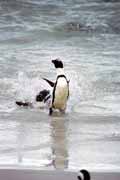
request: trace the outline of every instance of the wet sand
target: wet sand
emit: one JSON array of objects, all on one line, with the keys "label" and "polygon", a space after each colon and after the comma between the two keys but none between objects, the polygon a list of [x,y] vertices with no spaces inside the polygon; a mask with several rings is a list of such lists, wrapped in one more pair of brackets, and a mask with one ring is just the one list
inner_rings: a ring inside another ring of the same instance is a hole
[{"label": "wet sand", "polygon": [[[91,171],[119,171],[120,167],[118,161],[119,161],[120,143],[119,133],[120,121],[120,117],[110,116],[86,116],[78,114],[73,113],[60,116],[55,115],[50,118],[47,113],[43,113],[39,110],[29,109],[25,109],[19,108],[16,112],[12,114],[8,117],[4,116],[3,120],[0,121],[0,127],[1,125],[0,134],[0,169],[4,166],[5,170],[9,166],[14,166],[15,170],[17,165],[23,168],[27,166],[32,168],[30,169],[39,168],[48,170],[55,169],[59,170],[62,169],[74,170],[84,168],[88,169]],[[9,134],[9,136],[5,135]]]},{"label": "wet sand", "polygon": [[[12,179],[19,180],[51,180],[77,180],[77,172],[64,171],[60,171],[56,170],[57,171],[36,170],[17,169],[16,169],[0,169],[0,179],[3,180],[14,180]],[[119,180],[120,178],[120,172],[91,172],[91,180]]]}]

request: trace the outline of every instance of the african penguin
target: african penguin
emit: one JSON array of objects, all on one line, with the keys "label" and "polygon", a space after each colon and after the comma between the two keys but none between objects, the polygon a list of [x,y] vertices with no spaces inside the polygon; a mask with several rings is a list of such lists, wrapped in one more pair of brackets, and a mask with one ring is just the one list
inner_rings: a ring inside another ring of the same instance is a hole
[{"label": "african penguin", "polygon": [[81,171],[80,169],[78,176],[77,175],[78,180],[90,180],[91,178],[90,179],[90,174],[87,170],[83,169]]},{"label": "african penguin", "polygon": [[57,72],[57,76],[56,81],[54,85],[52,95],[52,99],[51,106],[49,110],[49,114],[51,115],[53,111],[53,109],[57,109],[61,111],[65,111],[67,102],[69,95],[69,82],[66,77],[64,72],[63,63],[61,60],[57,59],[53,60],[52,59],[52,63],[53,63],[55,67]]},{"label": "african penguin", "polygon": [[[40,91],[39,94],[37,94],[35,99],[37,103],[38,102],[42,102],[46,103],[51,97],[50,91],[48,90],[44,89]],[[32,107],[33,107],[33,104],[30,102],[28,102],[24,101],[26,102],[22,101],[16,101],[16,103],[18,106],[22,106],[29,107],[27,106]]]}]

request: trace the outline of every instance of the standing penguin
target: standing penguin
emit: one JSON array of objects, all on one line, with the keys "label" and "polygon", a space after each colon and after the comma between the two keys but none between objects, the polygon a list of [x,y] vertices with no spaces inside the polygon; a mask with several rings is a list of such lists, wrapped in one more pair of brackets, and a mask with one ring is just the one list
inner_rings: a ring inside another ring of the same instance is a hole
[{"label": "standing penguin", "polygon": [[51,115],[53,111],[53,109],[57,109],[61,111],[65,111],[67,102],[69,95],[69,82],[66,77],[65,75],[62,61],[58,59],[54,59],[56,60],[52,60],[52,64],[53,63],[55,67],[57,72],[57,76],[56,81],[54,85],[52,95],[52,99],[51,106],[49,110],[49,114]]}]

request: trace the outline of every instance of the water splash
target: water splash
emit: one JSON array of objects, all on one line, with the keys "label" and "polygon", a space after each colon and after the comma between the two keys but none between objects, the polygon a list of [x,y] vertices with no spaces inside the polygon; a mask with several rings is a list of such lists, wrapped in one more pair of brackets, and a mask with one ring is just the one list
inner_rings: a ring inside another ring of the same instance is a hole
[{"label": "water splash", "polygon": [[18,82],[17,86],[16,90],[17,88],[16,99],[18,100],[27,101],[33,103],[35,102],[36,95],[42,90],[45,89],[47,89],[51,91],[51,87],[41,78],[41,79],[37,77],[28,77],[26,73],[22,72],[19,72],[18,75]]}]

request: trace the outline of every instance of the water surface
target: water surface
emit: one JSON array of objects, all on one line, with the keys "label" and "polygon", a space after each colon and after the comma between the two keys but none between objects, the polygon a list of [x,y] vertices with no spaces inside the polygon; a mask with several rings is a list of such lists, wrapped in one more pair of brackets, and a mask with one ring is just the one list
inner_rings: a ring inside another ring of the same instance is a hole
[{"label": "water surface", "polygon": [[[47,0],[44,2],[40,0],[17,0],[5,1],[1,0],[0,3],[0,166],[37,167],[51,169],[57,168],[70,169],[78,169],[83,167],[94,170],[120,170],[119,154],[120,150],[120,134],[119,132],[120,122],[120,63],[119,59],[120,55],[120,11],[120,2],[116,0],[93,0],[65,1]],[[31,108],[20,108],[15,105],[15,100],[26,100],[34,102],[36,94],[42,89],[48,87],[42,79],[42,77],[50,78],[51,80],[55,80],[56,73],[50,59],[60,57],[64,63],[67,76],[70,81],[70,97],[65,116],[55,112],[54,116],[49,118],[47,109]]]}]

